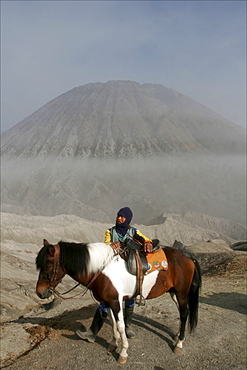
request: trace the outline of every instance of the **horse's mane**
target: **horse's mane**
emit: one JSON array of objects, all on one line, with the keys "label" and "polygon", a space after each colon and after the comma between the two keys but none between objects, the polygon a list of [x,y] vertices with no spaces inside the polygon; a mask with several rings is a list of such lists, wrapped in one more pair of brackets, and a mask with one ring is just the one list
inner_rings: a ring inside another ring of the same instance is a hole
[{"label": "horse's mane", "polygon": [[[59,243],[61,255],[60,258],[60,263],[64,266],[67,271],[69,275],[76,275],[80,274],[84,272],[96,272],[103,269],[110,261],[113,257],[114,253],[111,247],[104,243],[92,243],[88,244],[84,243],[80,243],[66,242],[60,241]],[[36,265],[37,269],[44,269],[46,265],[47,255],[49,245],[45,245],[39,252],[36,259]]]},{"label": "horse's mane", "polygon": [[67,270],[69,275],[72,274],[80,274],[87,270],[87,268],[89,260],[89,254],[87,246],[88,245],[84,243],[80,243],[66,242],[61,241],[57,244],[59,244],[61,253],[60,262],[66,269]]}]

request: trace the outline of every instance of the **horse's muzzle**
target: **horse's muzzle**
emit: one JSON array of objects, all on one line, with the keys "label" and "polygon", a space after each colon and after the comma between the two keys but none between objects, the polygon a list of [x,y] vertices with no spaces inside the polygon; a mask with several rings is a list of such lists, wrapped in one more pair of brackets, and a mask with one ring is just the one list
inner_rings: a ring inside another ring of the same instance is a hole
[{"label": "horse's muzzle", "polygon": [[49,298],[52,294],[51,290],[49,289],[38,289],[37,287],[36,292],[37,296],[41,299],[45,299]]}]

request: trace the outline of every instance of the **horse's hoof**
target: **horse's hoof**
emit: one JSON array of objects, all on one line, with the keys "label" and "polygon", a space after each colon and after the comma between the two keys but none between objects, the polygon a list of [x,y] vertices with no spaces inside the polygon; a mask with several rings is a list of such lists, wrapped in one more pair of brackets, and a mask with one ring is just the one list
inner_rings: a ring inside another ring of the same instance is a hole
[{"label": "horse's hoof", "polygon": [[178,353],[177,354],[182,352],[182,348],[177,346],[175,346],[173,350],[174,353]]},{"label": "horse's hoof", "polygon": [[128,361],[127,360],[128,357],[119,356],[118,363],[120,364],[124,364]]},{"label": "horse's hoof", "polygon": [[107,347],[108,355],[111,355],[113,351],[117,348],[117,346],[112,344],[109,344],[108,349]]}]

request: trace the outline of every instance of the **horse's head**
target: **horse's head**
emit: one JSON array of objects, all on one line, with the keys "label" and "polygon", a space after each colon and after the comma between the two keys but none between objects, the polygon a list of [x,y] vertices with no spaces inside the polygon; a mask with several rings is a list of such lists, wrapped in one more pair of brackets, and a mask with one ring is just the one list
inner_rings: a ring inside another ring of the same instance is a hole
[{"label": "horse's head", "polygon": [[42,299],[49,298],[52,294],[52,292],[65,275],[66,271],[60,263],[60,245],[53,245],[49,244],[47,240],[44,240],[44,246],[39,252],[36,259],[36,267],[40,271],[36,287],[36,292],[38,296]]}]

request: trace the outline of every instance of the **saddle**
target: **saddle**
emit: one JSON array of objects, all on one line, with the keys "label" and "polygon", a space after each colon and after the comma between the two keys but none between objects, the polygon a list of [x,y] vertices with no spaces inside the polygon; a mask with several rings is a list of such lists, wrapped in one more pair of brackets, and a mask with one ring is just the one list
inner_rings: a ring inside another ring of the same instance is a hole
[{"label": "saddle", "polygon": [[[132,239],[131,239],[127,242],[126,246],[128,250],[127,265],[127,269],[129,273],[133,275],[137,275],[138,271],[138,265],[137,260],[140,260],[142,273],[145,274],[149,269],[147,258],[145,253],[142,249],[142,245]],[[159,239],[153,239],[152,242],[153,246],[153,250],[152,253],[154,253],[160,249],[159,243]]]},{"label": "saddle", "polygon": [[[131,238],[126,244],[127,249],[126,258],[126,264],[128,272],[133,275],[137,276],[137,288],[133,298],[139,295],[140,297],[139,306],[142,301],[142,285],[144,276],[150,268],[147,260],[145,252],[143,252],[142,248],[143,246]],[[157,252],[160,248],[158,239],[152,240],[153,245],[153,249],[152,253]]]}]

